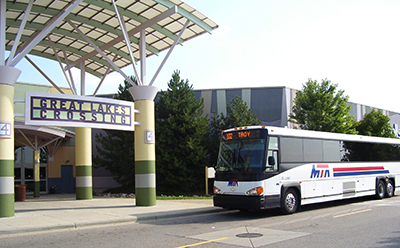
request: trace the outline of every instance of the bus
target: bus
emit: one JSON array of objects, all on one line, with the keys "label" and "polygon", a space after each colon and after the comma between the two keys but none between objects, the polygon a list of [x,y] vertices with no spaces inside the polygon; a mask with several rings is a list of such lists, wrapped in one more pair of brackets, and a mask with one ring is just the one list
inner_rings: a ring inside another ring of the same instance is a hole
[{"label": "bus", "polygon": [[301,205],[373,195],[379,198],[392,197],[400,186],[400,139],[312,131],[262,126],[250,126],[230,129],[222,131],[219,154],[215,168],[214,195],[213,200],[214,206],[231,209],[248,210],[257,210],[273,208],[281,208],[285,214],[292,214],[299,210]]}]

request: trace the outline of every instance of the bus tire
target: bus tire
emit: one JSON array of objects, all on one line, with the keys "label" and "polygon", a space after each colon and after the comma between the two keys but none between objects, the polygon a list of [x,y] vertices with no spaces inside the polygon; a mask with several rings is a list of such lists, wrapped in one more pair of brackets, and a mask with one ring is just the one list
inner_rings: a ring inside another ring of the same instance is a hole
[{"label": "bus tire", "polygon": [[384,198],[386,194],[385,195],[386,187],[385,182],[383,180],[379,180],[376,185],[376,196],[378,199],[382,199]]},{"label": "bus tire", "polygon": [[385,196],[389,198],[393,196],[394,196],[394,185],[392,180],[390,178],[388,181],[387,179],[386,188],[385,186],[386,191],[385,192]]},{"label": "bus tire", "polygon": [[298,210],[300,202],[299,195],[295,189],[291,188],[290,188],[286,190],[281,200],[281,208],[284,214],[292,214],[296,212]]}]

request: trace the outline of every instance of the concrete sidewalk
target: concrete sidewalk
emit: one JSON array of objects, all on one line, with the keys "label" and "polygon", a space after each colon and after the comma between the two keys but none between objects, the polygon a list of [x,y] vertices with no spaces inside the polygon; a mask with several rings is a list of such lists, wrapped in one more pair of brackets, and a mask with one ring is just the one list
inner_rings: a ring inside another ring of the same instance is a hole
[{"label": "concrete sidewalk", "polygon": [[156,206],[148,207],[139,207],[135,206],[135,199],[131,198],[123,198],[95,197],[91,200],[75,200],[75,194],[61,195],[44,195],[35,199],[27,197],[26,201],[19,202],[15,202],[15,213],[14,217],[6,218],[0,218],[0,236],[11,234],[17,234],[40,231],[63,229],[71,229],[88,226],[122,223],[155,220],[176,217],[196,215],[221,211],[223,209],[214,207],[211,199],[175,200],[158,200]]}]

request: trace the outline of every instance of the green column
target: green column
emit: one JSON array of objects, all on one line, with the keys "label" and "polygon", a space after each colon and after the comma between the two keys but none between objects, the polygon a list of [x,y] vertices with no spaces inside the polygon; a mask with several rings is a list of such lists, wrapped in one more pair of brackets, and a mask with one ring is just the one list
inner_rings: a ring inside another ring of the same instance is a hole
[{"label": "green column", "polygon": [[153,100],[158,91],[158,88],[153,86],[137,86],[135,85],[129,89],[135,101],[135,109],[139,110],[139,113],[135,115],[135,121],[141,123],[135,127],[135,184],[136,206],[152,206],[156,205],[156,182],[155,149],[155,125],[154,102]]},{"label": "green column", "polygon": [[75,143],[76,173],[76,200],[89,200],[93,198],[92,181],[92,139],[91,128],[76,127],[75,130]]},{"label": "green column", "polygon": [[14,216],[14,85],[21,71],[12,67],[0,66],[0,144],[0,217],[10,217]]}]

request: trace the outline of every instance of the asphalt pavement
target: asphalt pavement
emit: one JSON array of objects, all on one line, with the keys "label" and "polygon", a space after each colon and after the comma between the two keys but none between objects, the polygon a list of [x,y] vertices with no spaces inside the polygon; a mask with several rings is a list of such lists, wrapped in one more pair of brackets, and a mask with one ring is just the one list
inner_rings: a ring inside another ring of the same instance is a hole
[{"label": "asphalt pavement", "polygon": [[212,199],[190,199],[168,200],[157,200],[156,206],[145,207],[135,206],[135,198],[95,197],[91,200],[75,200],[75,194],[51,194],[47,195],[43,195],[38,198],[29,195],[25,201],[19,201],[15,202],[15,213],[14,217],[0,218],[0,236],[52,230],[72,229],[91,226],[124,223],[130,223],[188,216],[192,216],[222,211],[222,209],[213,206]]}]

